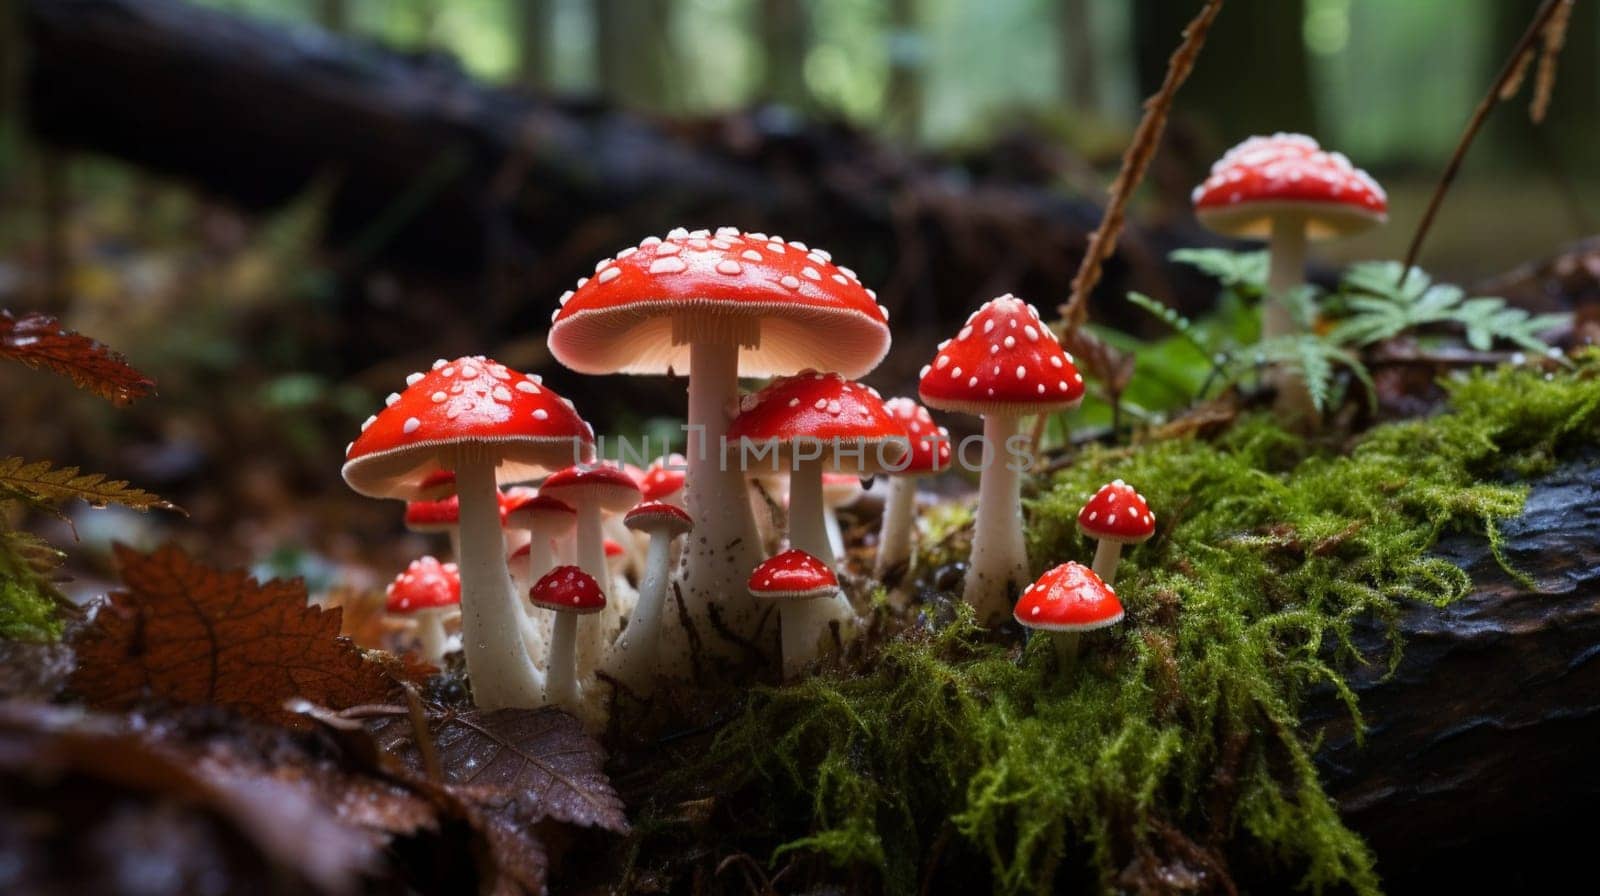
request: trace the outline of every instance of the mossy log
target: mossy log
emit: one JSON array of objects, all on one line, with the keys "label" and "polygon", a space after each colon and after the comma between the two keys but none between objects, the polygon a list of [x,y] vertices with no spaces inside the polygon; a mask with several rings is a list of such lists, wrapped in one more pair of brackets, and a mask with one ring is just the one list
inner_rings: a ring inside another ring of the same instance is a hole
[{"label": "mossy log", "polygon": [[[1087,235],[1100,221],[1099,202],[1059,190],[1060,172],[1001,151],[961,161],[920,158],[847,126],[801,122],[792,110],[770,107],[674,124],[591,103],[540,96],[476,81],[446,55],[407,55],[310,27],[272,23],[170,0],[20,0],[27,121],[33,134],[52,145],[104,154],[192,182],[210,193],[247,207],[274,208],[326,178],[329,236],[343,263],[356,268],[371,261],[488,283],[489,299],[528,313],[507,323],[543,324],[551,301],[597,258],[674,226],[734,225],[779,232],[827,246],[872,283],[905,331],[942,332],[977,302],[1008,289],[1044,301],[1067,294]],[[1108,298],[1133,287],[1190,306],[1211,300],[1215,287],[1197,273],[1163,262],[1169,249],[1216,241],[1186,220],[1128,231],[1101,287]]]},{"label": "mossy log", "polygon": [[1533,483],[1523,514],[1502,523],[1503,553],[1511,568],[1531,578],[1534,589],[1505,570],[1484,539],[1452,535],[1436,551],[1471,574],[1473,594],[1444,608],[1415,605],[1399,621],[1405,649],[1394,674],[1387,674],[1385,634],[1376,623],[1361,628],[1357,643],[1376,662],[1349,677],[1368,727],[1359,745],[1346,711],[1331,698],[1319,702],[1309,719],[1327,727],[1319,758],[1325,780],[1349,824],[1370,840],[1391,891],[1458,881],[1470,890],[1530,883],[1587,864],[1600,784],[1600,622],[1600,457],[1567,464]]}]

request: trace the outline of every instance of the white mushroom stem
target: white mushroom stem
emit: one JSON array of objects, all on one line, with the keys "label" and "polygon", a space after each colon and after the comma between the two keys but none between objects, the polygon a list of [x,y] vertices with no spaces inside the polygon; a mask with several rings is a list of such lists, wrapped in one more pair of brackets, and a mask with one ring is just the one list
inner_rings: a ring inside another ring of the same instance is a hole
[{"label": "white mushroom stem", "polygon": [[794,680],[817,655],[818,636],[809,611],[813,605],[831,603],[829,599],[794,600],[783,600],[779,607],[779,621],[781,632],[781,655],[783,680]]},{"label": "white mushroom stem", "polygon": [[1059,671],[1064,673],[1075,665],[1079,649],[1080,636],[1078,632],[1068,631],[1048,632],[1057,658]]},{"label": "white mushroom stem", "polygon": [[[760,337],[756,324],[747,332],[708,335],[724,337],[715,341],[692,341],[706,335],[689,332],[691,322],[685,322],[684,332],[673,334],[679,342],[691,342],[688,399],[687,465],[685,495],[687,508],[694,522],[693,534],[685,542],[679,574],[685,608],[701,635],[701,643],[715,652],[734,656],[738,646],[713,634],[704,607],[715,600],[723,623],[740,637],[752,637],[761,615],[745,584],[750,573],[764,558],[740,464],[725,461],[724,448],[731,410],[736,409],[739,344],[754,345]],[[686,649],[674,674],[688,675],[691,669]]]},{"label": "white mushroom stem", "polygon": [[530,586],[556,566],[553,537],[550,533],[541,531],[539,526],[529,527],[530,539],[525,575]]},{"label": "white mushroom stem", "polygon": [[415,616],[416,630],[421,658],[426,662],[437,667],[442,666],[444,656],[447,652],[448,637],[444,625],[444,617],[448,611],[442,608],[419,611]]},{"label": "white mushroom stem", "polygon": [[[855,618],[854,610],[840,589],[830,598],[785,602],[781,609],[782,646],[786,667],[791,661],[791,654],[795,654],[794,660],[802,665],[817,657],[820,644],[831,643],[830,623],[837,622],[840,627],[840,638],[847,637]],[[790,477],[789,546],[807,552],[831,568],[836,565],[825,525],[822,486],[823,464],[822,459],[804,459],[795,461]]]},{"label": "white mushroom stem", "polygon": [[838,557],[844,556],[846,548],[841,526],[834,507],[825,502],[822,513],[824,527],[828,543],[836,563]]},{"label": "white mushroom stem", "polygon": [[[1263,300],[1262,321],[1262,339],[1266,340],[1294,334],[1298,330],[1291,313],[1288,297],[1303,284],[1307,246],[1306,222],[1301,215],[1282,214],[1272,217],[1269,241],[1269,264],[1267,293]],[[1314,415],[1315,407],[1303,377],[1290,374],[1275,376],[1278,392],[1277,407],[1279,411],[1307,419]]]},{"label": "white mushroom stem", "polygon": [[874,572],[880,580],[893,569],[908,562],[911,556],[912,531],[916,504],[916,478],[910,475],[890,476]]},{"label": "white mushroom stem", "polygon": [[639,597],[634,612],[614,646],[608,666],[620,680],[638,694],[646,695],[652,690],[659,670],[662,617],[670,573],[669,563],[673,536],[666,532],[657,532],[650,537],[645,564],[645,571],[639,587]]},{"label": "white mushroom stem", "polygon": [[1006,443],[1018,435],[1020,417],[992,413],[984,416],[985,464],[980,476],[979,499],[963,598],[974,608],[979,625],[993,625],[1010,615],[1010,592],[1025,585],[1028,562],[1023,534],[1020,489],[1021,458],[1012,455]]},{"label": "white mushroom stem", "polygon": [[482,710],[538,707],[543,681],[529,658],[521,633],[523,615],[513,591],[503,549],[495,475],[495,461],[489,457],[462,456],[455,465],[460,506],[461,553],[458,560],[462,587],[462,639],[474,702]]},{"label": "white mushroom stem", "polygon": [[1119,564],[1122,547],[1122,543],[1112,539],[1099,539],[1092,565],[1093,570],[1108,586],[1114,584],[1115,576]]},{"label": "white mushroom stem", "polygon": [[620,624],[620,605],[616,600],[611,580],[610,569],[605,557],[600,506],[596,501],[577,502],[576,538],[577,542],[577,565],[596,581],[607,600],[606,608],[597,613],[587,614],[581,623],[577,623],[577,664],[587,674],[601,662],[609,645],[609,632],[613,632]]},{"label": "white mushroom stem", "polygon": [[578,631],[578,613],[554,611],[555,615],[547,671],[548,687],[545,700],[548,704],[574,711],[578,706],[578,690],[576,668],[576,651]]}]

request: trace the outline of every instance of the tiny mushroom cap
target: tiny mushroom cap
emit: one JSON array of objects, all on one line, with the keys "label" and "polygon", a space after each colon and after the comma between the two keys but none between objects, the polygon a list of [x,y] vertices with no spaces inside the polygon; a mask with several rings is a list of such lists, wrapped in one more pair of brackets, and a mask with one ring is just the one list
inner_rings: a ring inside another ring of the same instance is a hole
[{"label": "tiny mushroom cap", "polygon": [[530,590],[530,599],[534,606],[555,611],[588,615],[598,612],[607,605],[604,595],[595,579],[577,566],[557,566],[537,581]]},{"label": "tiny mushroom cap", "polygon": [[1112,588],[1090,569],[1075,562],[1068,562],[1050,569],[1023,591],[1014,608],[1014,616],[1017,622],[1026,627],[1051,632],[1078,632],[1094,630],[1115,624],[1123,618],[1124,611]]},{"label": "tiny mushroom cap", "polygon": [[437,361],[430,372],[412,374],[403,393],[389,395],[384,409],[363,423],[361,433],[349,447],[342,475],[353,490],[370,497],[420,498],[420,485],[430,475],[453,466],[455,457],[496,457],[496,479],[501,482],[523,481],[589,456],[594,434],[568,401],[530,377],[480,356]]},{"label": "tiny mushroom cap", "polygon": [[548,495],[539,494],[533,496],[519,497],[507,505],[505,515],[505,523],[508,527],[519,528],[531,528],[542,523],[561,524],[563,530],[573,528],[576,523],[576,511],[564,502]]},{"label": "tiny mushroom cap", "polygon": [[1323,151],[1313,138],[1300,134],[1279,134],[1251,137],[1229,150],[1213,165],[1209,177],[1192,191],[1197,216],[1206,227],[1223,234],[1238,237],[1267,236],[1273,216],[1293,214],[1304,218],[1309,236],[1318,237],[1355,233],[1386,221],[1387,203],[1383,187],[1340,153]]},{"label": "tiny mushroom cap", "polygon": [[408,530],[420,533],[433,533],[449,531],[459,525],[459,499],[453,495],[439,500],[420,500],[407,502],[404,518],[404,524]]},{"label": "tiny mushroom cap", "polygon": [[524,544],[512,551],[508,556],[508,562],[514,562],[518,560],[527,558],[531,553],[531,543]]},{"label": "tiny mushroom cap", "polygon": [[830,596],[838,590],[838,581],[833,571],[818,558],[802,550],[791,549],[771,557],[756,568],[749,578],[748,587],[751,594],[757,598],[795,600],[807,600]]},{"label": "tiny mushroom cap", "polygon": [[1154,534],[1154,518],[1143,496],[1118,478],[1104,486],[1089,499],[1078,515],[1078,526],[1084,534],[1097,539],[1135,545],[1147,540]]},{"label": "tiny mushroom cap", "polygon": [[653,535],[664,534],[670,538],[689,532],[692,528],[692,518],[683,510],[673,505],[657,501],[652,501],[640,504],[628,512],[624,518],[624,523],[628,528]]},{"label": "tiny mushroom cap", "polygon": [[625,550],[619,542],[608,538],[603,541],[603,550],[604,554],[608,559],[619,557],[625,554]]},{"label": "tiny mushroom cap", "polygon": [[886,401],[884,406],[906,429],[910,438],[910,449],[901,469],[889,471],[905,475],[920,475],[938,472],[949,468],[952,448],[948,430],[935,422],[927,409],[910,398],[898,397]]},{"label": "tiny mushroom cap", "polygon": [[454,563],[442,563],[432,556],[425,556],[412,562],[386,589],[386,610],[391,613],[409,613],[455,606],[460,604],[461,588],[458,566]]},{"label": "tiny mushroom cap", "polygon": [[825,503],[834,507],[844,507],[859,499],[865,490],[858,476],[851,474],[824,472],[822,476],[822,489]]},{"label": "tiny mushroom cap", "polygon": [[890,347],[886,312],[850,269],[833,264],[828,253],[780,237],[723,227],[716,231],[675,229],[663,239],[652,237],[597,264],[595,273],[561,298],[548,339],[551,352],[564,366],[581,373],[660,373],[689,370],[689,343],[715,333],[733,337],[744,347],[739,364],[741,376],[788,375],[813,364],[857,377],[874,368]]},{"label": "tiny mushroom cap", "polygon": [[540,494],[575,506],[594,502],[604,511],[614,513],[626,511],[638,503],[640,496],[639,486],[630,475],[617,467],[604,465],[580,465],[568,467],[550,475],[541,486]]},{"label": "tiny mushroom cap", "polygon": [[418,488],[418,497],[423,500],[430,501],[442,500],[454,496],[456,492],[456,477],[454,472],[449,470],[437,470],[424,477]]},{"label": "tiny mushroom cap", "polygon": [[909,442],[906,430],[888,411],[876,390],[845,379],[838,374],[808,370],[796,375],[776,379],[764,388],[741,399],[739,416],[730,424],[727,435],[730,440],[748,439],[757,445],[770,441],[780,442],[780,450],[774,453],[772,463],[777,464],[779,456],[788,456],[789,445],[799,439],[812,439],[831,449],[835,441],[861,446],[861,451],[852,450],[836,459],[841,462],[847,457],[855,462],[846,466],[851,473],[870,474],[892,470],[901,461]]},{"label": "tiny mushroom cap", "polygon": [[991,300],[972,314],[956,337],[941,344],[932,364],[923,368],[918,389],[923,402],[931,407],[977,415],[998,414],[1017,416],[1067,410],[1079,405],[1085,390],[1083,378],[1068,355],[1040,319],[1038,310],[1008,293]]},{"label": "tiny mushroom cap", "polygon": [[678,492],[683,488],[686,476],[686,459],[681,455],[674,454],[662,460],[658,460],[645,470],[639,484],[645,501],[658,501]]}]

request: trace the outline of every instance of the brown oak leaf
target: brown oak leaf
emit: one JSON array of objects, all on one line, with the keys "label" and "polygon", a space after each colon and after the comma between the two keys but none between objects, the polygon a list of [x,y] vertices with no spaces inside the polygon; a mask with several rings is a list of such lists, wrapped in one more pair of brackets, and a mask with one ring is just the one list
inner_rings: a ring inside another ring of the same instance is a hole
[{"label": "brown oak leaf", "polygon": [[151,699],[179,704],[222,706],[249,717],[291,725],[305,725],[305,716],[284,709],[285,702],[296,697],[336,709],[392,699],[395,668],[370,661],[348,640],[339,636],[340,612],[308,606],[306,589],[299,580],[259,583],[241,571],[224,572],[199,564],[178,547],[168,546],[147,555],[119,545],[116,551],[126,591],[115,593],[75,640],[79,663],[71,685],[92,707],[121,710]]},{"label": "brown oak leaf", "polygon": [[124,405],[154,392],[155,382],[128,364],[124,357],[98,341],[65,328],[53,317],[40,313],[28,313],[18,317],[0,309],[0,356],[14,360],[33,368],[47,370],[68,378],[78,386],[118,405]]}]

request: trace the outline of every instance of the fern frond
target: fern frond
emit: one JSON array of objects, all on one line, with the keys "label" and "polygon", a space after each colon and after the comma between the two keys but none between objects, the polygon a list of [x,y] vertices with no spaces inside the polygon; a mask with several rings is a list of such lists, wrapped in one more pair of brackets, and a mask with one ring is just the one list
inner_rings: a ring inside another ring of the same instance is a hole
[{"label": "fern frond", "polygon": [[178,510],[176,506],[151,493],[131,486],[126,481],[110,479],[103,474],[81,472],[75,467],[55,467],[48,461],[28,462],[18,457],[0,459],[0,496],[23,500],[31,504],[83,500],[96,507],[118,504],[140,512],[153,509]]},{"label": "fern frond", "polygon": [[63,327],[56,318],[40,313],[29,313],[18,317],[0,309],[0,355],[33,368],[46,370],[68,378],[77,386],[120,406],[154,392],[155,382],[128,364],[125,358],[102,343]]}]

